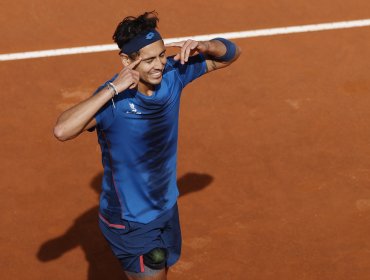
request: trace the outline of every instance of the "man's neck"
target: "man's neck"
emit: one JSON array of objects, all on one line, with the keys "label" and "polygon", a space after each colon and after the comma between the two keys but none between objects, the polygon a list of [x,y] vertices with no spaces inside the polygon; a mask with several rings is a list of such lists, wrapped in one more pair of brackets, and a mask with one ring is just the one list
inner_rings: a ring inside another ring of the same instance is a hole
[{"label": "man's neck", "polygon": [[150,85],[142,82],[139,82],[138,85],[138,90],[145,95],[150,96],[152,95],[155,89],[155,86],[154,85]]}]

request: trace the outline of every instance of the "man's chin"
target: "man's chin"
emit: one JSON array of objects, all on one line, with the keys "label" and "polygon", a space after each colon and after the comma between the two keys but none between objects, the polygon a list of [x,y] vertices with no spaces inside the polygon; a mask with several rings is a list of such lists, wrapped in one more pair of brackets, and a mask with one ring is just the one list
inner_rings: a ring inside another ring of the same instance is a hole
[{"label": "man's chin", "polygon": [[163,77],[161,76],[157,78],[150,78],[148,82],[148,83],[153,85],[157,85],[161,83]]},{"label": "man's chin", "polygon": [[160,84],[162,80],[162,76],[158,78],[143,79],[140,79],[140,82],[145,85],[146,85],[147,88],[154,90],[156,86]]}]

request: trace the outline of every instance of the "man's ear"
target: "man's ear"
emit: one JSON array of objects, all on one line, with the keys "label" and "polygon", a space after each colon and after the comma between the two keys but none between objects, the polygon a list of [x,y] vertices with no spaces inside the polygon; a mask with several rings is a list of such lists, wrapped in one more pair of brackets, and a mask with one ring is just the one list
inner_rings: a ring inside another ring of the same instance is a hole
[{"label": "man's ear", "polygon": [[128,57],[129,56],[123,53],[120,54],[122,65],[123,63],[124,67],[127,67],[131,62],[130,58]]}]

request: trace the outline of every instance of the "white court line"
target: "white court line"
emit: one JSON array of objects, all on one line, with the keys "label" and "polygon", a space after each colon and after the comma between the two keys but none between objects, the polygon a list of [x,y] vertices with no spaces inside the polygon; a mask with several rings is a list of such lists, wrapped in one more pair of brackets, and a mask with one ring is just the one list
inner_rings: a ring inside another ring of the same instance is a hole
[{"label": "white court line", "polygon": [[[216,37],[223,37],[227,39],[249,38],[254,37],[278,35],[284,34],[299,33],[318,31],[340,29],[370,26],[370,19],[364,19],[360,20],[325,23],[306,25],[275,28],[235,32],[213,34],[163,39],[165,43],[167,43],[189,39],[200,40],[209,40]],[[57,56],[77,54],[110,51],[118,51],[116,44],[105,44],[103,45],[97,45],[81,47],[65,48],[48,50],[3,54],[0,55],[0,61],[18,60],[36,58]]]}]

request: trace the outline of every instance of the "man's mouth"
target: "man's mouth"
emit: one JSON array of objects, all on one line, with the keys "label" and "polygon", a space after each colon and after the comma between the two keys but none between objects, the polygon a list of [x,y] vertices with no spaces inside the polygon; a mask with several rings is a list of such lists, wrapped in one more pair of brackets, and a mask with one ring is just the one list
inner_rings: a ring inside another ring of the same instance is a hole
[{"label": "man's mouth", "polygon": [[158,72],[151,73],[150,76],[154,78],[160,78],[162,76],[162,72],[158,71]]}]

